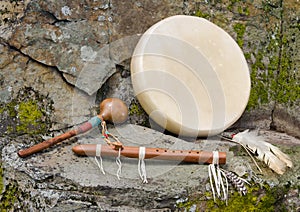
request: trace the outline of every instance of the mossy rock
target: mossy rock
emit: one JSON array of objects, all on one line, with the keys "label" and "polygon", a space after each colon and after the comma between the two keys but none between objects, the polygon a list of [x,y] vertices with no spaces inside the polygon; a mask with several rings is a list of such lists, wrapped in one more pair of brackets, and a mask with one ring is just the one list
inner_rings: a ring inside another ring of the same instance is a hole
[{"label": "mossy rock", "polygon": [[14,206],[13,208],[14,203],[17,198],[17,193],[16,195],[17,190],[17,186],[13,184],[9,184],[5,189],[2,194],[2,192],[1,191],[0,202],[0,210],[3,211],[10,211],[14,210]]},{"label": "mossy rock", "polygon": [[47,132],[51,126],[51,122],[50,120],[52,109],[53,111],[52,101],[41,95],[37,92],[32,89],[27,87],[19,91],[17,97],[9,102],[0,104],[0,116],[2,124],[0,130],[0,134],[5,135],[15,136],[25,134],[35,135],[36,134],[43,134]]},{"label": "mossy rock", "polygon": [[145,126],[149,127],[150,125],[148,116],[145,111],[144,111],[142,107],[136,99],[133,99],[130,105],[129,106],[129,119],[130,123],[137,124],[144,126]]},{"label": "mossy rock", "polygon": [[[248,192],[246,195],[242,195],[238,192],[231,189],[229,191],[229,198],[227,202],[216,198],[216,201],[214,201],[211,193],[207,192],[203,194],[192,195],[184,201],[177,203],[176,207],[180,210],[188,211],[193,208],[193,211],[229,211],[227,212],[236,211],[241,211],[245,212],[260,211],[264,212],[275,211],[287,211],[287,205],[285,205],[285,200],[284,196],[286,196],[291,188],[287,184],[287,186],[270,187],[269,185],[265,184],[256,184],[251,186],[252,187],[247,186]],[[289,208],[293,210],[296,210],[296,208]],[[294,207],[292,204],[290,207]]]}]

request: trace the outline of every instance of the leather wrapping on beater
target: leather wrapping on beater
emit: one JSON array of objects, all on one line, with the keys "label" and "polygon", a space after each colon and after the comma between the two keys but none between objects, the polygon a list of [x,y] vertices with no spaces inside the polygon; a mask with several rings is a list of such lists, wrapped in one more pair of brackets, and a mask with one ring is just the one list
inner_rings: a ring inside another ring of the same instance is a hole
[{"label": "leather wrapping on beater", "polygon": [[101,123],[101,119],[97,116],[96,116],[92,118],[88,121],[92,126],[92,127],[96,127],[97,126]]},{"label": "leather wrapping on beater", "polygon": [[101,122],[101,119],[98,117],[96,116],[92,118],[88,121],[79,126],[78,127],[77,129],[79,133],[83,133],[86,132],[94,127],[98,126]]}]

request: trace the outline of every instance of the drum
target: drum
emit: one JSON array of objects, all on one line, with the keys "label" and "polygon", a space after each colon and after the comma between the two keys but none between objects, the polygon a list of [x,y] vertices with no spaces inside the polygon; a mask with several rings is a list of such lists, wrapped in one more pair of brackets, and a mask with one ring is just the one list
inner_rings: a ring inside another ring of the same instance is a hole
[{"label": "drum", "polygon": [[250,77],[248,67],[242,51],[232,37],[221,28],[205,19],[197,17],[181,15],[177,15],[165,19],[151,26],[141,37],[134,51],[131,62],[131,74],[133,87],[138,100],[149,116],[158,124],[167,130],[180,136],[210,136],[220,133],[237,121],[242,114],[247,104],[250,92]]}]

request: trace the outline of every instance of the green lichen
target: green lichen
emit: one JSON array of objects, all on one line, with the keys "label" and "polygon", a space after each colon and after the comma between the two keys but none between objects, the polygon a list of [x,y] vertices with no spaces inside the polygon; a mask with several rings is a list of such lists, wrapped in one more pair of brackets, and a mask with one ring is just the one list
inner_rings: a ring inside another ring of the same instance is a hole
[{"label": "green lichen", "polygon": [[137,103],[131,103],[130,107],[129,108],[129,115],[135,115],[133,114],[138,115],[142,115],[144,112],[141,108]]},{"label": "green lichen", "polygon": [[234,12],[232,13],[237,13],[241,16],[246,16],[250,15],[250,10],[248,6],[247,8],[246,2],[241,0],[233,0],[229,1],[229,3],[227,7],[227,10]]},{"label": "green lichen", "polygon": [[277,74],[276,84],[274,86],[276,89],[276,94],[274,98],[278,103],[282,103],[288,105],[292,105],[299,101],[300,97],[299,73],[299,70],[297,70],[293,67],[293,63],[291,59],[290,55],[287,49],[289,44],[287,39],[284,35],[281,40],[282,42],[282,46],[279,70]]},{"label": "green lichen", "polygon": [[267,104],[271,102],[281,103],[288,106],[288,105],[293,106],[300,98],[299,76],[297,76],[298,71],[293,66],[292,58],[288,48],[289,42],[285,35],[281,36],[281,33],[278,28],[277,31],[270,32],[269,41],[262,49],[257,50],[257,53],[253,53],[255,61],[251,66],[251,79],[252,87],[247,109],[251,109],[261,105]]},{"label": "green lichen", "polygon": [[149,117],[143,109],[141,105],[139,104],[137,100],[134,100],[130,103],[129,108],[129,117],[130,123],[141,125],[146,127],[150,127]]},{"label": "green lichen", "polygon": [[199,10],[195,12],[195,16],[207,19],[211,16],[207,13],[203,13],[203,12]]},{"label": "green lichen", "polygon": [[[213,12],[207,13],[202,10],[199,9],[193,13],[193,15],[199,17],[204,18],[212,22],[218,26],[222,28],[226,28],[230,23],[230,21],[226,15],[226,14],[219,12]],[[205,11],[207,11],[206,9]]]},{"label": "green lichen", "polygon": [[243,48],[244,41],[243,38],[246,31],[246,26],[244,24],[240,23],[236,23],[233,27],[233,28],[236,33],[236,41],[240,47],[241,48]]},{"label": "green lichen", "polygon": [[39,94],[30,88],[24,88],[24,90],[20,90],[18,96],[7,103],[0,103],[0,109],[1,107],[0,115],[0,119],[2,125],[0,129],[0,134],[2,134],[14,136],[23,134],[27,134],[32,135],[45,133],[50,126],[50,116],[52,109],[52,101],[50,101],[45,97]]},{"label": "green lichen", "polygon": [[4,188],[3,177],[3,170],[1,162],[0,165],[0,210],[1,212],[8,211],[12,211],[14,210],[13,205],[17,198],[17,189],[18,191],[16,184],[12,183],[13,184],[9,184],[5,187]]},{"label": "green lichen", "polygon": [[270,101],[269,96],[268,89],[266,89],[266,85],[268,84],[268,79],[264,71],[261,71],[266,69],[265,65],[263,62],[263,57],[264,53],[261,51],[259,51],[254,55],[256,59],[254,63],[251,66],[251,72],[250,76],[251,80],[251,90],[249,99],[247,107],[247,109],[251,109],[256,107],[260,105],[268,103]]},{"label": "green lichen", "polygon": [[229,3],[228,7],[227,5],[227,10],[232,11],[235,4],[241,1],[242,0],[230,0]]},{"label": "green lichen", "polygon": [[16,194],[18,190],[17,186],[14,184],[10,184],[6,186],[5,190],[1,193],[0,204],[0,208],[1,212],[8,211],[13,211],[14,208],[13,207],[14,203],[17,199]]},{"label": "green lichen", "polygon": [[243,16],[244,14],[244,16],[248,16],[250,13],[250,11],[248,7],[243,7],[239,5],[238,8],[238,13]]},{"label": "green lichen", "polygon": [[47,128],[47,124],[42,121],[44,120],[42,120],[44,116],[43,110],[39,107],[38,102],[35,100],[26,100],[28,101],[21,102],[13,101],[3,106],[2,107],[2,111],[0,114],[2,114],[6,111],[8,116],[6,121],[8,122],[6,128],[7,133],[11,133],[15,132],[17,134],[36,134],[40,133],[45,132],[46,128]]},{"label": "green lichen", "polygon": [[184,209],[184,211],[190,211],[191,207],[196,204],[197,204],[197,201],[192,201],[187,199],[187,200],[179,202],[176,204],[176,207],[180,209]]},{"label": "green lichen", "polygon": [[267,185],[264,189],[264,190],[259,187],[248,188],[249,190],[247,194],[248,195],[242,196],[237,192],[235,192],[231,193],[230,199],[228,201],[228,205],[223,201],[217,200],[216,203],[212,200],[207,201],[207,210],[210,211],[225,211],[223,212],[229,211],[227,212],[236,211],[245,211],[249,212],[254,211],[273,211],[275,210],[274,205],[277,201],[275,193],[276,189],[270,189]]},{"label": "green lichen", "polygon": [[[250,109],[264,105],[269,105],[272,101],[276,104],[282,104],[288,107],[298,104],[300,99],[299,72],[294,55],[295,37],[289,33],[291,33],[288,25],[282,25],[284,14],[282,2],[278,1],[276,2],[262,2],[262,9],[265,22],[266,32],[264,41],[261,41],[259,45],[257,45],[258,49],[253,48],[251,51],[251,55],[255,58],[253,63],[248,55],[248,61],[251,67],[251,78],[252,86],[251,93],[247,109]],[[268,23],[271,18],[272,22]]]},{"label": "green lichen", "polygon": [[3,185],[4,187],[3,180],[3,170],[1,162],[0,165],[0,196],[2,194],[3,190]]},{"label": "green lichen", "polygon": [[17,132],[22,132],[30,134],[36,134],[45,131],[46,125],[42,122],[41,121],[42,116],[43,118],[43,114],[42,112],[39,108],[36,101],[28,101],[26,102],[21,102],[18,106],[18,117],[20,121],[19,123],[16,127]]},{"label": "green lichen", "polygon": [[13,101],[9,102],[6,106],[5,104],[5,109],[7,110],[10,117],[16,117],[17,115],[17,111],[16,113],[15,107],[17,106],[17,102],[16,101]]},{"label": "green lichen", "polygon": [[235,191],[230,193],[227,206],[225,201],[218,200],[214,201],[210,192],[206,192],[204,196],[206,197],[204,200],[203,196],[195,196],[189,197],[186,201],[178,203],[176,206],[179,209],[188,211],[192,206],[196,206],[196,211],[211,211],[209,212],[226,211],[230,212],[233,211],[246,211],[244,212],[259,211],[265,212],[274,211],[285,211],[284,206],[282,206],[282,197],[288,192],[288,188],[284,187],[276,188],[278,187],[269,188],[271,187],[265,184],[263,186],[259,185],[248,187],[248,192],[245,196],[241,196],[238,192]]},{"label": "green lichen", "polygon": [[10,126],[7,126],[6,129],[6,133],[9,134],[14,133],[15,129],[14,131],[14,127]]}]

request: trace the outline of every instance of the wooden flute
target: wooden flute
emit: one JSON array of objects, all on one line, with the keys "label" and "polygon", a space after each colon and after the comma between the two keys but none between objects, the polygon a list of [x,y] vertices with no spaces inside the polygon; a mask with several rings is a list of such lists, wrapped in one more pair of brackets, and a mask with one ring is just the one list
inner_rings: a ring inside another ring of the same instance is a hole
[{"label": "wooden flute", "polygon": [[[211,151],[189,150],[173,150],[161,148],[155,148],[145,147],[145,159],[169,160],[172,160],[192,163],[209,164],[213,163],[213,158],[216,154]],[[83,144],[72,147],[72,151],[76,154],[82,156],[96,156],[97,148],[97,144]],[[139,158],[139,147],[131,146],[123,146],[120,152],[121,156],[132,158]],[[101,145],[101,149],[100,156],[111,156],[118,157],[119,151],[107,145]],[[226,164],[226,152],[214,152],[218,154],[214,161],[218,160],[218,164]]]}]

